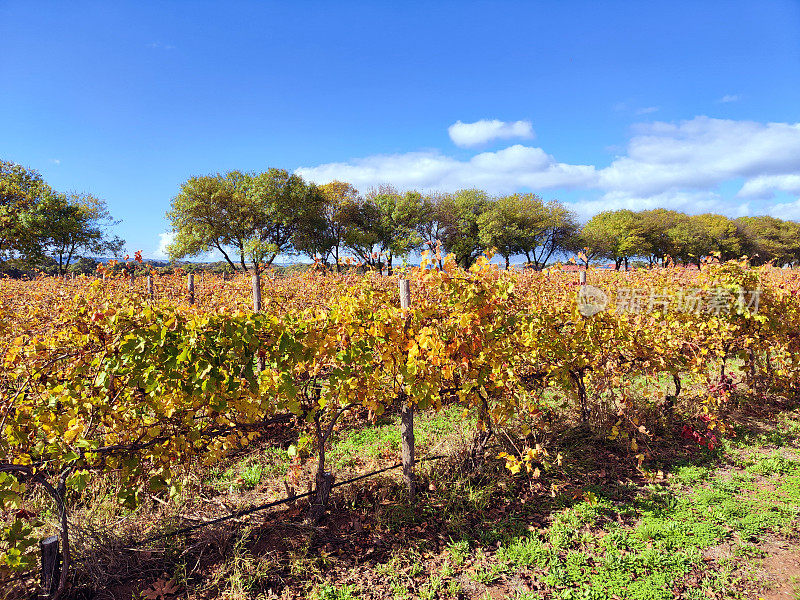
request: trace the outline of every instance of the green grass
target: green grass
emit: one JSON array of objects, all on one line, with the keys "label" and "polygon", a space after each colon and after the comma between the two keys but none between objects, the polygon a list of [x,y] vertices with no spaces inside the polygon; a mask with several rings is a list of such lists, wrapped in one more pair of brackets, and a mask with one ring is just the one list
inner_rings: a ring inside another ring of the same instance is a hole
[{"label": "green grass", "polygon": [[[329,464],[336,470],[350,470],[364,463],[382,459],[395,460],[399,457],[400,443],[399,419],[396,415],[386,418],[374,425],[352,430],[344,430],[334,435],[328,455]],[[438,412],[418,412],[415,416],[414,430],[415,438],[415,449],[418,457],[422,457],[433,449],[435,445],[450,436],[471,429],[474,424],[474,418],[462,418],[462,409],[452,406],[445,408]]]},{"label": "green grass", "polygon": [[263,448],[258,454],[251,455],[235,462],[226,468],[213,468],[206,479],[206,483],[217,490],[251,490],[255,488],[264,480],[268,478],[280,478],[286,474],[289,464],[289,457],[287,452],[281,448],[273,447]]},{"label": "green grass", "polygon": [[[762,587],[760,571],[776,540],[795,544],[800,526],[800,412],[779,415],[775,427],[744,430],[713,452],[696,451],[675,464],[658,464],[667,476],[646,484],[623,475],[604,482],[590,477],[592,469],[604,468],[597,438],[571,438],[563,449],[565,466],[546,471],[538,482],[509,475],[501,461],[489,461],[480,474],[456,468],[459,463],[428,463],[418,472],[425,483],[415,504],[406,502],[398,480],[387,477],[380,485],[380,496],[367,486],[345,509],[359,513],[365,529],[356,535],[345,526],[328,534],[294,531],[302,543],[267,559],[243,546],[227,557],[226,585],[230,598],[258,598],[258,591],[287,580],[303,586],[303,596],[318,600],[350,600],[362,597],[432,600],[507,596],[509,600],[551,599],[658,600],[678,597],[698,600],[712,598],[752,598]],[[367,461],[394,462],[399,455],[399,426],[393,417],[375,426],[338,432],[328,459],[334,470],[365,470]],[[289,460],[286,450],[271,447],[241,458],[209,476],[209,483],[219,489],[251,490],[285,475]],[[418,413],[415,424],[419,455],[441,451],[440,444],[449,444],[446,453],[469,435],[474,424],[463,422],[460,409],[452,408],[436,413]],[[339,535],[344,542],[342,554],[327,545]],[[614,451],[611,442],[602,452]],[[800,600],[800,582],[794,596]]]},{"label": "green grass", "polygon": [[320,585],[312,596],[313,600],[351,600],[357,598],[355,586],[348,585],[344,585],[340,587],[335,586],[328,583],[324,583]]},{"label": "green grass", "polygon": [[[765,554],[760,545],[769,535],[788,536],[796,532],[800,513],[800,454],[793,450],[799,428],[797,413],[780,419],[775,431],[741,436],[714,453],[697,453],[700,464],[684,463],[667,470],[669,477],[664,482],[637,488],[623,485],[587,486],[580,497],[559,494],[549,502],[550,519],[547,527],[530,530],[523,514],[510,512],[499,518],[476,519],[512,498],[500,475],[479,480],[442,475],[433,502],[424,502],[413,507],[398,502],[377,514],[379,526],[388,531],[398,531],[437,519],[451,540],[444,548],[446,566],[438,573],[428,572],[423,561],[406,559],[404,572],[428,578],[415,589],[419,598],[445,597],[462,584],[455,574],[462,571],[473,584],[489,588],[516,573],[525,573],[553,598],[611,598],[649,600],[672,598],[678,593],[690,598],[706,598],[723,590],[728,598],[744,597],[753,567]],[[373,429],[347,433],[338,443],[340,461],[347,456],[379,457],[397,451],[400,432],[393,421]],[[454,414],[431,417],[418,430],[435,437],[453,426]],[[703,556],[717,547],[731,548],[728,555],[709,563]],[[497,552],[486,554],[483,549],[497,543]],[[521,592],[509,598],[539,597]]]},{"label": "green grass", "polygon": [[[767,534],[790,536],[796,535],[800,510],[800,461],[796,455],[774,451],[765,453],[747,452],[743,459],[744,471],[735,472],[703,466],[686,465],[675,469],[668,485],[649,485],[631,502],[618,504],[598,496],[596,503],[580,502],[557,513],[548,528],[513,539],[498,551],[496,558],[510,569],[527,571],[550,588],[556,598],[617,598],[646,599],[673,598],[673,589],[684,589],[687,597],[702,598],[725,591],[725,597],[739,597],[751,562],[764,556],[765,552],[758,545]],[[703,552],[724,542],[733,545],[733,555],[709,566],[703,559]],[[686,577],[699,572],[703,574],[696,586],[686,585]],[[619,524],[614,517],[623,516],[636,520],[633,525]],[[795,422],[787,422],[788,430],[795,431]],[[516,598],[536,597],[520,593]]]}]

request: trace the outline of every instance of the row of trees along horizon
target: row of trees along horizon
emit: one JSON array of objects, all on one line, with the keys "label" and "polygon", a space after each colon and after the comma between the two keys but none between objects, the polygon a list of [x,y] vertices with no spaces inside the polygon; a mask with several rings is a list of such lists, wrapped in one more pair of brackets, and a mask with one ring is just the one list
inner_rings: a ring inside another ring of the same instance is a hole
[{"label": "row of trees along horizon", "polygon": [[235,172],[191,178],[183,184],[168,213],[176,236],[168,251],[172,258],[179,259],[219,250],[232,269],[247,271],[247,263],[269,265],[280,255],[298,253],[337,269],[345,252],[371,268],[392,268],[393,260],[440,244],[444,252],[453,254],[458,264],[467,268],[484,252],[494,248],[508,266],[512,256],[524,256],[528,265],[539,270],[555,257],[584,250],[588,261],[605,259],[627,268],[631,259],[639,258],[654,266],[671,260],[699,265],[704,257],[716,254],[723,260],[749,255],[752,263],[800,264],[800,224],[767,216],[731,218],[715,214],[690,215],[665,209],[639,211],[619,210],[600,212],[581,227],[576,214],[556,199],[546,202],[534,193],[493,196],[479,189],[465,189],[452,193],[423,194],[417,191],[402,192],[384,185],[363,195],[351,184],[337,181],[322,185],[308,184],[299,176],[277,168],[258,174]]},{"label": "row of trees along horizon", "polygon": [[[704,257],[716,254],[722,261],[747,255],[753,264],[800,264],[800,224],[767,216],[730,218],[716,214],[689,215],[669,209],[603,211],[581,226],[576,214],[558,200],[545,201],[532,192],[493,196],[479,189],[465,189],[450,193],[401,192],[385,185],[361,195],[352,184],[336,181],[318,186],[282,169],[271,168],[261,173],[230,172],[189,178],[174,197],[168,215],[175,237],[167,249],[172,260],[191,258],[212,251],[220,251],[230,270],[247,272],[250,264],[269,266],[280,255],[302,255],[338,271],[345,256],[352,256],[368,268],[392,270],[394,260],[437,245],[467,268],[482,254],[494,248],[509,267],[511,256],[524,256],[528,266],[539,270],[558,257],[583,251],[587,261],[611,260],[618,269],[638,259],[651,266],[674,262],[699,265]],[[61,193],[52,189],[36,171],[0,159],[0,271],[11,275],[23,268],[47,267],[63,275],[80,256],[84,268],[94,266],[86,257],[121,253],[125,242],[109,233],[115,222],[104,200],[87,193]]]}]

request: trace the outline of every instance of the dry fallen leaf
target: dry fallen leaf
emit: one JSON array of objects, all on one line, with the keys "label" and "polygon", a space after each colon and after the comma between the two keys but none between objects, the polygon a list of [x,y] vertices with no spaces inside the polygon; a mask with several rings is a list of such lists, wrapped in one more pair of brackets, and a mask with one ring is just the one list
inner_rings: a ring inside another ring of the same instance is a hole
[{"label": "dry fallen leaf", "polygon": [[143,597],[147,600],[169,600],[169,598],[178,594],[179,588],[173,580],[166,578],[168,577],[165,573],[162,578],[153,583],[151,588],[147,589],[143,594]]}]

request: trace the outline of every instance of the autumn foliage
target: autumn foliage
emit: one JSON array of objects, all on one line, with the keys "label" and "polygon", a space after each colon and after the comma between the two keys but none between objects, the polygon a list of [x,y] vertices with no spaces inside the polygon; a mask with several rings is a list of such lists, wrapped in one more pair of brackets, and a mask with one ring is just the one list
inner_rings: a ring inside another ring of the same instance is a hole
[{"label": "autumn foliage", "polygon": [[[224,279],[208,275],[197,279],[195,304],[189,305],[182,275],[155,277],[153,300],[139,277],[132,284],[128,276],[0,282],[0,462],[1,505],[6,522],[0,547],[3,569],[29,569],[35,557],[30,516],[24,512],[26,487],[46,480],[60,496],[81,491],[98,471],[117,473],[119,502],[135,507],[142,492],[174,493],[192,462],[212,463],[257,438],[265,421],[287,412],[297,416],[314,438],[321,469],[332,425],[347,411],[368,419],[406,403],[433,410],[455,402],[478,416],[476,438],[481,444],[499,429],[514,431],[520,446],[502,455],[511,471],[536,475],[547,462],[561,459],[535,443],[539,433],[570,419],[625,444],[640,467],[646,463],[652,438],[679,406],[683,437],[712,449],[727,432],[726,413],[736,402],[756,402],[767,394],[795,395],[800,379],[800,278],[795,271],[764,267],[754,270],[741,263],[709,264],[699,271],[671,269],[590,274],[590,281],[610,296],[608,308],[588,318],[577,309],[577,274],[559,271],[516,272],[499,269],[484,257],[465,271],[451,259],[428,261],[400,275],[412,281],[413,307],[400,310],[396,277],[312,272],[280,278],[262,274],[263,312],[252,313],[249,278]],[[632,313],[617,305],[615,292],[624,288],[644,288],[675,295],[690,287],[706,298],[723,288],[733,300],[729,311],[673,310],[660,305]],[[760,290],[758,309],[741,301],[743,290]]]}]

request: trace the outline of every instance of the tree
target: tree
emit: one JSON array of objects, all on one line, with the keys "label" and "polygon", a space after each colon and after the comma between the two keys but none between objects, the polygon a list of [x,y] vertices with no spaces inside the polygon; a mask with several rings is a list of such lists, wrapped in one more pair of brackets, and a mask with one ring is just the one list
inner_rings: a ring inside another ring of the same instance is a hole
[{"label": "tree", "polygon": [[321,222],[316,230],[305,228],[295,236],[295,248],[314,259],[319,258],[326,266],[330,257],[338,273],[340,269],[340,252],[345,242],[345,237],[347,226],[347,215],[351,207],[357,207],[361,200],[358,192],[351,184],[339,181],[335,181],[319,186],[319,190],[322,195]]},{"label": "tree", "polygon": [[373,200],[365,198],[348,204],[343,207],[342,218],[345,227],[344,242],[345,246],[369,268],[382,269],[383,265],[383,257],[388,249],[391,242],[391,238],[384,225],[379,206]]},{"label": "tree", "polygon": [[671,210],[659,208],[651,210],[643,211],[639,213],[644,233],[644,237],[649,248],[648,259],[651,266],[660,261],[663,267],[667,257],[676,257],[678,250],[674,238],[670,235],[669,231],[688,218],[686,214]]},{"label": "tree", "polygon": [[693,215],[679,222],[676,226],[669,230],[669,234],[676,246],[676,256],[685,263],[694,263],[701,267],[703,258],[717,252],[721,261],[741,256],[743,249],[742,244],[743,240],[735,223],[725,216],[707,213],[699,215]]},{"label": "tree", "polygon": [[[434,250],[438,247],[444,247],[445,234],[447,223],[447,214],[445,209],[445,205],[448,195],[439,193],[435,193],[430,195],[424,196],[420,199],[420,205],[419,209],[420,213],[419,219],[416,225],[416,230],[422,242],[421,247],[427,246],[429,250]],[[443,267],[442,259],[440,255],[439,262],[439,268]]]},{"label": "tree", "polygon": [[233,269],[237,269],[228,251],[233,248],[238,254],[239,268],[247,273],[246,259],[262,264],[270,265],[279,254],[293,251],[295,238],[321,228],[323,196],[316,186],[306,184],[301,177],[280,169],[271,169],[258,175],[233,171],[223,174],[189,178],[182,186],[180,193],[172,200],[172,210],[167,213],[176,236],[168,250],[171,258],[176,259],[192,256],[211,250],[218,250]]},{"label": "tree", "polygon": [[631,210],[603,211],[590,219],[583,227],[581,231],[582,244],[588,248],[590,258],[597,256],[614,260],[616,270],[624,263],[627,270],[630,257],[647,255],[650,251],[645,235],[645,231],[639,215]]},{"label": "tree", "polygon": [[257,241],[249,245],[260,248],[260,258],[257,262],[270,265],[279,254],[288,254],[296,250],[295,243],[301,246],[301,240],[307,240],[316,232],[324,231],[326,225],[324,215],[325,196],[316,185],[306,184],[300,175],[290,174],[284,169],[271,168],[260,174],[247,177],[245,184],[247,202],[252,209],[254,229],[252,235]]},{"label": "tree", "polygon": [[54,192],[44,181],[39,173],[8,161],[0,160],[0,260],[4,260],[14,255],[29,256],[36,254],[40,249],[38,245],[39,236],[35,230],[34,218],[39,204],[52,196]]},{"label": "tree", "polygon": [[44,251],[52,255],[58,264],[58,273],[64,275],[71,261],[80,251],[100,255],[110,252],[117,255],[125,243],[117,237],[108,237],[106,229],[118,223],[112,219],[105,201],[90,194],[53,194],[38,206],[35,219]]},{"label": "tree", "polygon": [[235,171],[225,174],[192,177],[182,184],[180,192],[172,201],[172,209],[167,214],[176,236],[167,249],[172,260],[196,255],[212,250],[218,250],[233,269],[237,268],[227,250],[232,247],[238,250],[241,269],[246,272],[245,255],[245,243],[254,230],[253,217],[242,185],[245,175]]},{"label": "tree", "polygon": [[735,222],[743,237],[743,249],[750,257],[752,263],[758,265],[773,261],[779,265],[798,262],[800,258],[800,224],[775,218],[770,216],[759,216],[757,217],[739,217]]},{"label": "tree", "polygon": [[370,190],[363,199],[351,195],[350,200],[341,206],[340,223],[343,230],[344,245],[365,264],[373,268],[383,269],[384,261],[390,274],[394,256],[405,256],[422,246],[423,238],[419,231],[419,225],[424,209],[423,196],[416,191],[400,192],[389,186],[383,186],[377,189]]},{"label": "tree", "polygon": [[90,274],[95,272],[99,262],[95,259],[87,257],[81,257],[69,267],[69,272],[80,274]]},{"label": "tree", "polygon": [[454,254],[458,264],[464,268],[470,267],[487,247],[480,240],[478,220],[480,216],[490,206],[490,199],[486,192],[476,189],[464,189],[451,194],[441,196],[439,202],[438,217],[443,225],[441,238],[445,251]]},{"label": "tree", "polygon": [[518,253],[520,249],[521,239],[524,234],[521,223],[524,217],[521,211],[522,207],[517,196],[504,196],[492,201],[487,208],[477,219],[478,229],[478,237],[482,245],[488,248],[493,248],[505,259],[505,268],[508,269],[510,256]]},{"label": "tree", "polygon": [[411,251],[419,249],[422,245],[422,238],[418,231],[418,226],[422,218],[423,204],[423,196],[418,192],[412,190],[402,194],[392,187],[385,186],[368,193],[368,199],[377,207],[380,221],[378,232],[381,237],[385,239],[388,272],[391,274],[393,256],[407,256]]},{"label": "tree", "polygon": [[543,206],[546,219],[543,224],[533,213],[528,218],[530,222],[529,231],[520,250],[526,257],[528,263],[538,270],[542,269],[556,252],[564,251],[573,247],[575,237],[579,228],[575,214],[555,199]]}]

